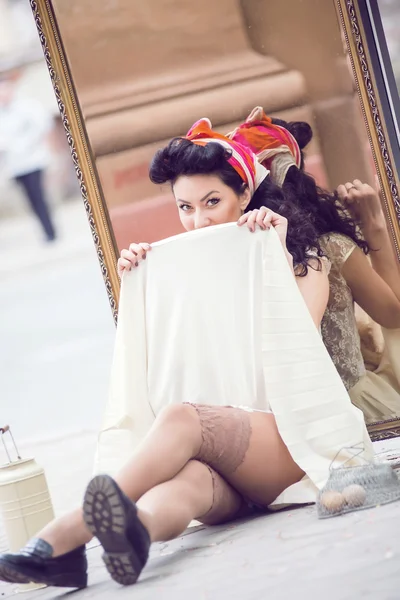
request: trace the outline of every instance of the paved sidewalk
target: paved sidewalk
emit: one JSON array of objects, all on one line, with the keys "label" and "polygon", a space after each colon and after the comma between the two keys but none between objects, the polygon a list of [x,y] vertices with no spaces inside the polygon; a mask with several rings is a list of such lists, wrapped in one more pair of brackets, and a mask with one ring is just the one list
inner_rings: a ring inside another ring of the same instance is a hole
[{"label": "paved sidewalk", "polygon": [[107,296],[83,205],[80,200],[60,208],[55,214],[61,238],[53,244],[44,244],[32,218],[8,219],[0,221],[0,422],[12,426],[14,435],[19,442],[28,439],[40,440],[98,428],[107,394],[115,331]]},{"label": "paved sidewalk", "polygon": [[[382,600],[398,600],[400,595],[400,539],[399,534],[400,502],[386,506],[321,521],[317,519],[314,506],[286,511],[247,521],[214,528],[201,527],[171,542],[155,545],[148,564],[139,582],[134,586],[122,588],[110,580],[102,564],[100,547],[89,550],[90,574],[90,587],[73,595],[78,599],[83,598],[111,599],[116,598],[194,600],[260,600],[264,598],[276,600]],[[27,600],[47,600],[65,597],[65,590],[49,588],[24,594]],[[0,584],[0,596],[6,600],[13,596],[13,586]]]}]

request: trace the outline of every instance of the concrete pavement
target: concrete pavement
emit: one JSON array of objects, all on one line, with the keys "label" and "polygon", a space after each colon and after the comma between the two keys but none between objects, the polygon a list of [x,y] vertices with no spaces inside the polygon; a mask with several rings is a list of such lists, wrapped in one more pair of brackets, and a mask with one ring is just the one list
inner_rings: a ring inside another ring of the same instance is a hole
[{"label": "concrete pavement", "polygon": [[[264,598],[276,600],[376,600],[398,600],[400,596],[400,541],[399,534],[400,502],[383,507],[349,514],[341,517],[324,520],[317,520],[314,506],[264,516],[248,521],[212,528],[199,527],[174,541],[154,546],[148,564],[136,586],[122,588],[110,580],[101,561],[101,548],[89,549],[90,587],[77,593],[73,597],[106,599],[117,598],[134,598],[138,600],[157,599],[192,600],[260,600]],[[65,597],[65,591],[50,588],[27,593],[24,597],[30,600],[47,600]],[[14,593],[13,586],[0,584],[0,593],[4,600],[10,599]]]}]

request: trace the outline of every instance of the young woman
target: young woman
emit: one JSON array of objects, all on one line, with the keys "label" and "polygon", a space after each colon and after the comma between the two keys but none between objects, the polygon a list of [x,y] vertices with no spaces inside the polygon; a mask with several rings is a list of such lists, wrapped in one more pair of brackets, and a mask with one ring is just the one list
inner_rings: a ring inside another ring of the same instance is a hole
[{"label": "young woman", "polygon": [[[286,489],[303,478],[304,472],[294,460],[282,439],[273,413],[228,406],[231,398],[226,398],[226,406],[176,404],[164,409],[156,418],[154,425],[131,459],[113,480],[110,476],[96,476],[87,487],[83,507],[49,524],[20,553],[0,555],[0,579],[11,582],[43,582],[49,585],[81,588],[87,585],[87,566],[85,546],[94,534],[104,547],[104,561],[111,575],[117,582],[126,585],[136,581],[146,563],[151,542],[168,540],[178,536],[194,518],[206,524],[218,524],[269,505]],[[176,139],[156,154],[150,169],[150,177],[155,184],[170,181],[182,223],[188,231],[217,224],[235,222],[254,231],[255,227],[276,229],[290,266],[297,275],[299,284],[317,327],[325,311],[328,293],[328,278],[319,258],[321,254],[314,227],[304,219],[301,209],[286,203],[282,191],[270,182],[267,171],[247,149],[213,132],[207,119],[193,126],[186,139]],[[119,260],[119,273],[138,266],[150,249],[149,244],[134,244]],[[361,416],[357,412],[357,435],[365,429]]]},{"label": "young woman", "polygon": [[[267,117],[261,107],[256,107],[243,124],[230,134],[230,138],[247,146],[258,155],[260,161],[271,170],[271,176],[282,189],[290,206],[301,206],[308,218],[317,230],[321,247],[330,261],[330,291],[327,309],[322,320],[321,328],[324,342],[354,404],[362,410],[367,423],[400,415],[400,358],[400,306],[400,264],[394,254],[378,194],[368,185],[358,180],[339,186],[338,191],[332,194],[318,188],[313,178],[304,172],[303,149],[313,137],[311,127],[305,122],[288,123],[282,120]],[[355,301],[376,323],[382,326],[386,345],[386,350],[380,365],[375,372],[366,371],[361,350],[354,310]]]},{"label": "young woman", "polygon": [[[181,222],[186,231],[224,223],[237,221],[239,226],[247,226],[252,232],[257,225],[263,229],[274,227],[278,233],[289,263],[295,274],[297,283],[315,323],[319,328],[329,293],[327,276],[328,264],[319,244],[317,230],[301,206],[287,202],[281,189],[273,183],[269,175],[265,176],[256,189],[252,189],[245,181],[246,176],[243,171],[239,174],[232,165],[237,164],[237,160],[233,157],[227,162],[227,157],[232,151],[244,153],[249,152],[242,144],[236,144],[212,130],[210,122],[204,118],[190,129],[185,139],[177,138],[155,155],[150,168],[150,178],[155,184],[171,183]],[[119,276],[137,266],[151,248],[148,243],[131,243],[129,249],[122,250],[118,265]],[[257,161],[257,170],[262,166]]]}]

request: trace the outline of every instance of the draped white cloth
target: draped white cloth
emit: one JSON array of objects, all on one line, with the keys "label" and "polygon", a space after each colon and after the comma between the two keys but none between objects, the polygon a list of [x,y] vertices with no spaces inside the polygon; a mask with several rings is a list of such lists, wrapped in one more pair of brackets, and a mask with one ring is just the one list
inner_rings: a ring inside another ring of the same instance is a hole
[{"label": "draped white cloth", "polygon": [[[364,450],[363,457],[370,461],[373,451],[361,411],[354,407],[327,352],[299,291],[275,230],[251,232],[234,224],[226,224],[180,235],[154,244],[146,260],[138,268],[123,276],[110,394],[97,450],[96,471],[114,473],[127,459],[149,429],[160,410],[169,404],[186,402],[207,404],[244,406],[254,410],[273,410],[281,436],[293,457],[307,475],[301,482],[290,487],[276,500],[277,504],[312,502],[327,479],[332,460],[340,452],[336,466],[355,454],[349,447],[362,443]],[[360,464],[363,458],[357,457],[350,464]]]}]

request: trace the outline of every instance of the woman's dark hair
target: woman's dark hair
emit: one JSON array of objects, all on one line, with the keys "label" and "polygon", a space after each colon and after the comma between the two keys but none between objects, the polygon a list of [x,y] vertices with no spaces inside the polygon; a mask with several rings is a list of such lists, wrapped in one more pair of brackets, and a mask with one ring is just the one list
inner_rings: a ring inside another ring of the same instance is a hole
[{"label": "woman's dark hair", "polygon": [[[232,166],[228,162],[230,155],[229,151],[217,143],[210,142],[203,147],[181,138],[175,138],[164,148],[158,151],[151,162],[149,173],[151,181],[156,184],[161,184],[169,182],[173,185],[179,176],[200,175],[216,175],[238,195],[243,193],[246,185]],[[315,266],[315,250],[319,257],[323,256],[318,240],[318,234],[308,214],[298,203],[294,204],[286,199],[284,192],[267,177],[256,190],[245,212],[260,208],[264,206],[287,218],[288,224],[287,247],[297,268],[296,273],[300,276],[306,276],[309,266],[320,269],[321,265],[318,258],[318,267]]]},{"label": "woman's dark hair", "polygon": [[336,191],[331,193],[317,186],[313,177],[304,172],[304,155],[302,150],[309,143],[313,136],[312,130],[309,124],[305,122],[288,122],[273,117],[272,122],[286,129],[294,136],[300,147],[302,158],[300,170],[295,166],[289,168],[282,188],[286,196],[292,203],[300,205],[310,217],[319,235],[335,232],[343,234],[351,238],[367,255],[369,247],[359,232],[358,225],[349,215],[341,203]]}]

